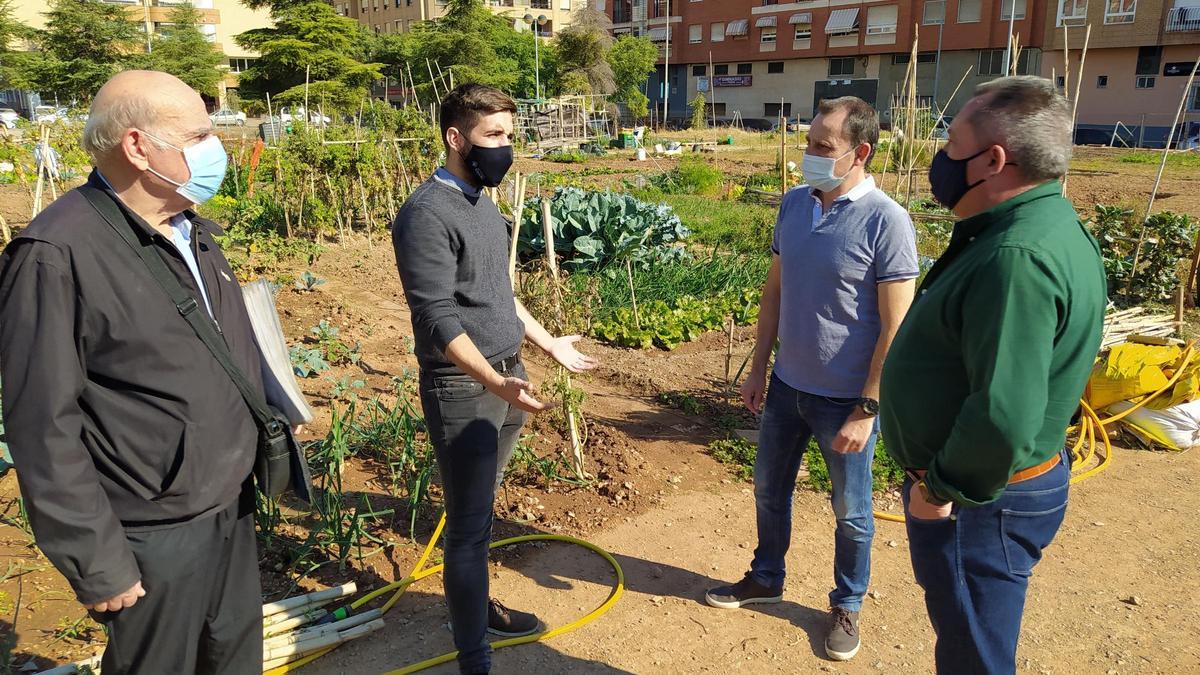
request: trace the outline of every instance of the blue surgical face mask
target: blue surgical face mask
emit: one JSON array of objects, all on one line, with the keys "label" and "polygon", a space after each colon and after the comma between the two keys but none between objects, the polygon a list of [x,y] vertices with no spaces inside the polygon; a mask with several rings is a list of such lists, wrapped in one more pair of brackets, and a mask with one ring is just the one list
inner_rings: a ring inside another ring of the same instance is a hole
[{"label": "blue surgical face mask", "polygon": [[148,132],[143,131],[146,135],[167,146],[182,153],[190,173],[189,179],[183,184],[169,178],[148,166],[151,173],[176,187],[176,192],[196,204],[203,204],[212,198],[218,191],[225,177],[228,157],[219,138],[211,135],[201,142],[186,148],[179,148]]},{"label": "blue surgical face mask", "polygon": [[845,179],[846,175],[838,177],[834,174],[836,162],[854,152],[853,149],[836,158],[829,158],[808,154],[804,155],[802,166],[803,175],[809,186],[822,192],[826,192],[837,189]]}]

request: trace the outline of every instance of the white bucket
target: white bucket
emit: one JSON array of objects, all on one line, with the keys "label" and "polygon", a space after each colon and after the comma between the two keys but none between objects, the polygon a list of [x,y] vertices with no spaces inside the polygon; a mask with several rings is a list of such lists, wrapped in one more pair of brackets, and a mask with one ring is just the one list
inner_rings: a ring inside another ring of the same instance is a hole
[{"label": "white bucket", "polygon": [[647,157],[645,148],[638,148],[636,155],[638,161],[645,161]]}]

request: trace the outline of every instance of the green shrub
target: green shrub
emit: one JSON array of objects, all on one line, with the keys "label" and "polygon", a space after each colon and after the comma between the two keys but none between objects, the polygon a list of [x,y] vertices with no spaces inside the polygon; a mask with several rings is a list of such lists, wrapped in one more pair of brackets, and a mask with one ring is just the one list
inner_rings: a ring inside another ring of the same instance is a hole
[{"label": "green shrub", "polygon": [[702,158],[694,156],[683,156],[676,167],[670,171],[654,175],[649,178],[650,184],[666,194],[680,194],[716,197],[721,195],[724,189],[724,174],[712,163]]}]

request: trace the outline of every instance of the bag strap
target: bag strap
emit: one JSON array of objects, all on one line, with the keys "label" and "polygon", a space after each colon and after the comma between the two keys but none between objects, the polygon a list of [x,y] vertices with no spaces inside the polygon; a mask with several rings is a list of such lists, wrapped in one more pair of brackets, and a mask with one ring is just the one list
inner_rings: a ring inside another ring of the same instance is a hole
[{"label": "bag strap", "polygon": [[155,245],[134,227],[120,212],[112,196],[90,185],[84,185],[77,189],[113,230],[124,240],[143,262],[153,278],[169,297],[182,317],[191,327],[225,371],[238,389],[260,429],[273,436],[287,431],[270,411],[268,404],[234,362],[224,339],[217,331],[216,324],[198,311],[200,306],[197,300],[186,291],[155,249]]}]

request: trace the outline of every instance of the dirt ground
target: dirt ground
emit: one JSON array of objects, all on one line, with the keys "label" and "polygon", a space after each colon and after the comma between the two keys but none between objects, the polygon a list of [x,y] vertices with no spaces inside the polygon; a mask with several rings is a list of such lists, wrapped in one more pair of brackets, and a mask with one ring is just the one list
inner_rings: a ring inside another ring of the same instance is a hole
[{"label": "dirt ground", "polygon": [[[704,451],[730,427],[754,424],[727,398],[725,336],[711,334],[671,352],[620,350],[585,341],[585,350],[602,358],[599,371],[578,381],[588,395],[583,407],[592,433],[587,466],[599,480],[594,488],[516,480],[498,495],[496,538],[539,531],[584,537],[611,552],[625,570],[625,594],[612,610],[593,623],[549,642],[503,650],[495,655],[496,672],[887,672],[931,672],[933,637],[911,574],[903,525],[879,520],[875,540],[872,591],[862,617],[864,647],[851,664],[826,662],[822,646],[832,562],[832,514],[823,495],[799,488],[785,602],[765,609],[722,611],[703,605],[705,588],[741,578],[755,545],[751,485],[737,482]],[[1111,469],[1075,487],[1065,526],[1034,575],[1018,664],[1022,673],[1200,673],[1200,539],[1192,517],[1200,508],[1200,455],[1118,450]],[[343,340],[362,342],[363,362],[302,383],[319,414],[307,437],[325,434],[332,379],[347,376],[367,382],[358,395],[390,397],[392,378],[416,371],[408,340],[412,332],[389,246],[359,240],[344,250],[333,244],[311,269],[328,283],[313,292],[281,291],[280,308],[288,340],[299,340],[322,318],[341,327]],[[103,632],[87,622],[65,583],[17,526],[0,523],[0,554],[8,570],[0,579],[0,635],[9,630],[17,604],[17,664],[32,657],[40,667],[82,658],[102,648]],[[606,597],[615,577],[603,559],[575,546],[524,545],[495,556],[492,593],[513,607],[535,611],[552,627],[579,618]],[[452,650],[439,580],[432,578],[415,586],[388,616],[382,632],[337,651],[303,670],[314,673],[373,673],[392,669]],[[410,540],[407,518],[378,525],[373,534],[395,544],[341,571],[332,563],[301,579],[287,573],[285,561],[265,552],[261,564],[266,600],[354,579],[363,591],[407,575],[431,530],[437,512],[427,512],[417,522],[418,541]],[[1147,197],[1156,166],[1112,164],[1106,150],[1079,149],[1080,160],[1101,166],[1071,177],[1068,190],[1077,203],[1114,203]],[[1165,178],[1159,206],[1200,216],[1200,176],[1177,171]],[[380,468],[352,460],[345,489],[369,494],[376,508],[397,506]],[[716,156],[729,173],[744,175],[771,167],[769,147]],[[0,185],[0,215],[17,225],[28,205],[21,188]],[[534,452],[547,456],[562,448],[562,437],[547,420],[532,423]],[[0,510],[10,521],[16,518],[16,480],[11,472],[0,481]],[[646,166],[621,156],[595,163],[622,172],[599,177],[605,180],[644,173]],[[701,413],[690,415],[660,401],[663,392],[685,392],[701,402]],[[532,378],[542,384],[552,371],[544,357],[526,352]],[[735,333],[733,370],[752,346],[751,328]],[[522,159],[517,168],[524,172],[581,168]],[[898,494],[877,495],[877,508],[898,512]]]}]

